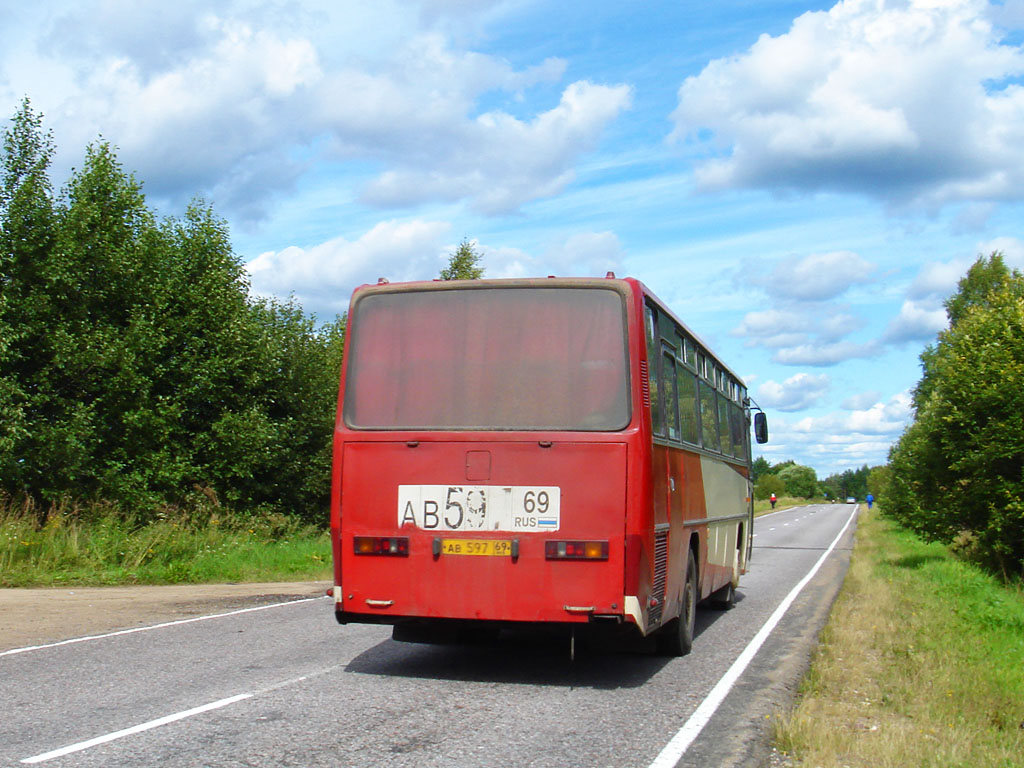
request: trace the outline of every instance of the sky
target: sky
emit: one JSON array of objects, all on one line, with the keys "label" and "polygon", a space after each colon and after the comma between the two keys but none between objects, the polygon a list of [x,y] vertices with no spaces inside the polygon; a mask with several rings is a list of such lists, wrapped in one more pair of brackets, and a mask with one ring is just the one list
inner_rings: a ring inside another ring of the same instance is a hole
[{"label": "sky", "polygon": [[236,255],[247,265],[253,295],[293,298],[323,321],[345,311],[353,289],[361,283],[435,278],[464,238],[482,252],[486,277],[619,275],[639,278],[745,380],[753,399],[767,412],[772,440],[754,451],[773,463],[792,459],[826,475],[881,463],[912,417],[910,394],[920,377],[919,354],[947,324],[943,303],[978,255],[1000,250],[1013,268],[1024,266],[1024,0],[844,0],[840,2],[601,0],[561,3],[528,0],[178,0],[174,3],[131,0],[0,1],[0,118],[7,122],[27,96],[59,148],[50,173],[59,188],[95,141],[110,142],[157,212],[176,217],[198,196],[228,223]]}]

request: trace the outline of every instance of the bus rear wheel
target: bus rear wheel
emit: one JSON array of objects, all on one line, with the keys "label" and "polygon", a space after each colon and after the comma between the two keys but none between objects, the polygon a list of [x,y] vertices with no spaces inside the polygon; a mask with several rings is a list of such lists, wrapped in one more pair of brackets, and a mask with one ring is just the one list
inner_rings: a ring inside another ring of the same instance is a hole
[{"label": "bus rear wheel", "polygon": [[687,559],[686,578],[683,589],[681,615],[660,630],[657,639],[658,649],[663,655],[680,656],[688,654],[692,648],[694,635],[697,598],[697,565],[691,553]]}]

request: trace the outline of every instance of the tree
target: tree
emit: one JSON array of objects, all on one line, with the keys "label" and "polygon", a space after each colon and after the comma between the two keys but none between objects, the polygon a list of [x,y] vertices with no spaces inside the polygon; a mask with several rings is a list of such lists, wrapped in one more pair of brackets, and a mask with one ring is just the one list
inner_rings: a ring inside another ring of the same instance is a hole
[{"label": "tree", "polygon": [[478,265],[483,255],[476,251],[475,243],[464,238],[456,251],[450,255],[448,266],[440,271],[440,278],[445,281],[456,280],[479,279],[483,277],[484,268]]},{"label": "tree", "polygon": [[763,476],[772,473],[771,465],[763,456],[759,456],[753,460],[751,468],[751,481],[756,484],[759,479]]},{"label": "tree", "polygon": [[1024,276],[1006,269],[1000,254],[994,252],[986,259],[980,256],[947,304],[951,325],[922,357],[925,373],[915,393],[916,418],[890,453],[890,472],[886,511],[926,538],[950,543],[957,538],[972,539],[974,557],[1003,575],[1024,573],[1024,435],[1019,426],[1024,407]]},{"label": "tree", "polygon": [[1005,264],[1003,253],[994,250],[987,258],[980,256],[970,268],[964,278],[959,281],[957,292],[947,299],[944,303],[951,326],[958,324],[973,307],[988,306],[999,293],[1013,283],[1014,279],[1021,277],[1015,270],[1011,271]]},{"label": "tree", "polygon": [[54,148],[51,134],[42,132],[42,116],[33,113],[29,100],[25,99],[8,127],[2,133],[3,154],[0,158],[0,311],[0,469],[0,478],[12,476],[24,459],[19,447],[28,435],[31,421],[31,397],[21,373],[25,368],[34,366],[39,347],[46,339],[39,331],[54,311],[40,289],[48,279],[50,254],[53,247],[54,202],[48,171]]},{"label": "tree", "polygon": [[767,499],[773,493],[780,497],[786,493],[786,486],[784,480],[775,474],[766,474],[761,476],[755,484],[754,489],[754,497],[760,500]]},{"label": "tree", "polygon": [[870,469],[867,484],[867,491],[877,498],[884,497],[888,490],[891,474],[891,469],[887,466],[877,466]]},{"label": "tree", "polygon": [[841,499],[852,496],[861,499],[866,497],[868,490],[869,467],[865,464],[861,468],[854,470],[846,470],[841,473],[830,475],[822,484],[832,497]]},{"label": "tree", "polygon": [[777,473],[777,477],[785,483],[786,494],[790,496],[808,498],[818,495],[818,486],[816,473],[813,468],[792,463],[784,467]]},{"label": "tree", "polygon": [[[1019,281],[1020,275],[1016,270],[1011,271],[1005,264],[1003,253],[994,250],[988,257],[979,256],[963,278],[958,283],[958,290],[943,303],[952,329],[972,308],[986,305],[993,292]],[[913,393],[913,403],[915,408],[920,408],[930,395],[936,376],[934,359],[937,353],[936,347],[929,345],[921,354],[923,374]]]},{"label": "tree", "polygon": [[167,506],[225,503],[238,511],[283,511],[322,521],[329,499],[331,437],[344,332],[344,317],[320,328],[293,302],[251,301],[243,263],[232,251],[227,225],[197,200],[182,218],[159,221],[147,206],[141,184],[122,169],[110,144],[88,146],[82,168],[73,174],[60,198],[54,201],[46,174],[53,146],[26,102],[4,135],[0,203],[0,490],[48,504],[63,499],[112,502],[142,518]]}]

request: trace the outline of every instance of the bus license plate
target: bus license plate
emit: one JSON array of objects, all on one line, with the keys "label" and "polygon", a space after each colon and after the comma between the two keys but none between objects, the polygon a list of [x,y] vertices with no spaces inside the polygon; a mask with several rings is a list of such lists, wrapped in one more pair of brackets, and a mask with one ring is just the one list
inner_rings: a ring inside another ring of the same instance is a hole
[{"label": "bus license plate", "polygon": [[507,556],[511,556],[512,549],[510,540],[475,540],[453,539],[442,539],[442,554],[447,555]]},{"label": "bus license plate", "polygon": [[561,489],[555,486],[398,485],[397,523],[399,528],[410,524],[423,530],[453,532],[473,531],[514,532],[558,531],[560,527],[560,511]]}]

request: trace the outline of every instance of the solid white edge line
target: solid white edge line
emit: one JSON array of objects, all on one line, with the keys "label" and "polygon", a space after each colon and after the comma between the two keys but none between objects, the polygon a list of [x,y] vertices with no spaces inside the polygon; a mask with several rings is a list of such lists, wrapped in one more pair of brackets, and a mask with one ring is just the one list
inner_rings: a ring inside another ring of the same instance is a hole
[{"label": "solid white edge line", "polygon": [[310,597],[249,608],[240,609],[224,613],[195,617],[139,627],[102,634],[85,636],[51,643],[12,649],[0,653],[0,657],[49,648],[124,635],[191,623],[296,604],[317,600],[326,599],[323,597]]},{"label": "solid white edge line", "polygon": [[674,768],[724,700],[733,686],[804,587],[813,577],[848,529],[857,512],[857,504],[845,525],[828,548],[801,581],[787,595],[762,627],[682,727],[651,764],[649,768]]},{"label": "solid white edge line", "polygon": [[24,764],[34,764],[43,762],[131,735],[175,722],[189,717],[226,706],[254,696],[248,693],[234,696],[174,714],[163,717],[138,725],[45,753],[20,760]]}]

